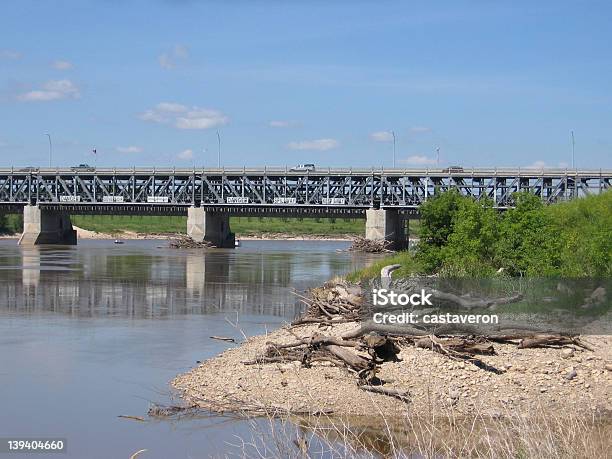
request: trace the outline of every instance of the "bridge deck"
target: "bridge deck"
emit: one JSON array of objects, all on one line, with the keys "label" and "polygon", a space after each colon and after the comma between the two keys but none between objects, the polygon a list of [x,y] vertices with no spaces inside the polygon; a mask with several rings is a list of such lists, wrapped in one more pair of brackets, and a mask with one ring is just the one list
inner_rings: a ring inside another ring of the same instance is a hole
[{"label": "bridge deck", "polygon": [[490,199],[498,209],[512,207],[514,192],[531,191],[548,204],[600,192],[611,187],[612,170],[579,170],[507,168],[439,169],[352,169],[348,168],[320,169],[308,172],[291,171],[285,168],[243,168],[215,169],[137,168],[0,168],[0,208],[7,210],[17,209],[26,204],[36,204],[47,207],[61,207],[73,213],[131,213],[184,214],[189,206],[201,206],[211,210],[232,214],[251,215],[309,214],[314,215],[362,216],[365,209],[376,205],[408,212],[439,192],[453,188],[476,199]]}]

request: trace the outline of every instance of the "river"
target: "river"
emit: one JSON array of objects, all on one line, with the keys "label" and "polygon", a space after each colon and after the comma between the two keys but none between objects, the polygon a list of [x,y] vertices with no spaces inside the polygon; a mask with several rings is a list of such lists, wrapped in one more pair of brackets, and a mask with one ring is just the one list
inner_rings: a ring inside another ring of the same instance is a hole
[{"label": "river", "polygon": [[[171,250],[164,241],[130,241],[118,246],[109,241],[80,240],[78,246],[21,248],[12,240],[0,240],[0,437],[57,437],[67,440],[67,453],[51,457],[100,458],[129,458],[136,450],[147,449],[139,458],[202,458],[240,452],[229,445],[250,435],[248,422],[215,416],[141,422],[117,416],[145,416],[150,403],[170,403],[172,395],[168,382],[176,375],[234,344],[210,339],[213,334],[237,338],[263,333],[293,319],[302,308],[293,290],[301,291],[365,265],[366,256],[336,250],[346,248],[349,243],[326,241],[246,241],[237,250]],[[38,453],[31,457],[48,457]]]}]

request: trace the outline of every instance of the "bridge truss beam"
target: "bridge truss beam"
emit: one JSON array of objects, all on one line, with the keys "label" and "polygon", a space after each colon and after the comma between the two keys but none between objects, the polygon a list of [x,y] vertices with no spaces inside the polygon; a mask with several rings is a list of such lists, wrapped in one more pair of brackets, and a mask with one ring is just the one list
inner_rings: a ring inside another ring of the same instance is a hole
[{"label": "bridge truss beam", "polygon": [[530,191],[547,203],[563,201],[579,196],[599,193],[611,187],[612,171],[491,170],[485,169],[448,173],[441,171],[418,170],[402,171],[396,169],[375,171],[332,170],[307,173],[262,169],[193,170],[163,169],[101,169],[84,172],[58,169],[44,169],[29,172],[0,169],[0,204],[5,210],[17,205],[64,206],[80,213],[110,213],[128,211],[139,213],[186,213],[185,207],[196,206],[231,214],[300,213],[324,214],[331,213],[362,216],[367,208],[376,207],[391,208],[403,211],[416,208],[440,191],[455,189],[462,194],[479,200],[490,199],[496,208],[505,209],[514,206],[514,192]]}]

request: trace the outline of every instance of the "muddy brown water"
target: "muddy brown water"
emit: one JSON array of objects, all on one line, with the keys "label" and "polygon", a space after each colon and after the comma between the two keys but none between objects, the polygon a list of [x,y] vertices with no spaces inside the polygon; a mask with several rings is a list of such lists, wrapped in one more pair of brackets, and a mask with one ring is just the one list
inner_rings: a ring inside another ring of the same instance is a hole
[{"label": "muddy brown water", "polygon": [[[316,241],[246,241],[237,250],[172,250],[162,241],[130,241],[118,246],[109,241],[80,241],[77,247],[52,247],[20,248],[14,240],[0,240],[0,437],[59,437],[67,440],[67,453],[50,457],[107,458],[127,458],[139,449],[148,449],[139,458],[197,458],[241,453],[232,447],[239,437],[248,438],[253,432],[248,422],[216,416],[140,422],[118,416],[145,416],[150,403],[170,403],[172,395],[168,383],[177,374],[233,345],[208,338],[214,335],[240,338],[269,331],[294,318],[302,308],[293,290],[300,291],[319,284],[332,277],[364,266],[372,257],[336,250],[347,248],[348,242]],[[31,457],[48,457],[45,453]]]}]

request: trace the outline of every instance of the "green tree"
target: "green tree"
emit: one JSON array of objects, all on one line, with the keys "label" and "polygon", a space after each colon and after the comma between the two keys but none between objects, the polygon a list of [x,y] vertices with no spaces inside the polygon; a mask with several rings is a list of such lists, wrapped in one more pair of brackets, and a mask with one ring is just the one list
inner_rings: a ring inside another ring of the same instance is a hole
[{"label": "green tree", "polygon": [[612,276],[612,192],[608,191],[599,195],[594,195],[547,207],[546,212],[551,219],[553,229],[559,240],[559,250],[560,272],[562,276],[571,277],[607,277]]},{"label": "green tree", "polygon": [[496,268],[494,263],[496,244],[498,239],[499,221],[497,210],[493,208],[493,203],[489,199],[479,202],[469,198],[463,198],[458,203],[458,208],[453,217],[452,228],[452,233],[448,236],[446,244],[441,250],[443,269],[447,274],[458,275],[484,276],[492,274]]},{"label": "green tree", "polygon": [[559,251],[559,239],[553,228],[551,219],[545,211],[544,205],[538,197],[527,192],[514,194],[516,207],[507,211],[502,217],[499,230],[499,238],[496,247],[496,258],[498,265],[505,268],[512,275],[546,276],[559,274],[560,261],[558,257]]},{"label": "green tree", "polygon": [[459,202],[467,198],[462,197],[457,190],[449,190],[449,191],[437,194],[431,199],[422,204],[420,208],[421,219],[420,234],[420,242],[417,257],[426,271],[431,272],[439,268],[442,263],[442,257],[441,248],[446,245],[448,238],[453,230],[454,217],[459,208]]}]

